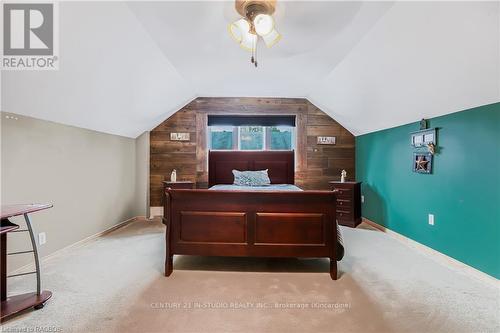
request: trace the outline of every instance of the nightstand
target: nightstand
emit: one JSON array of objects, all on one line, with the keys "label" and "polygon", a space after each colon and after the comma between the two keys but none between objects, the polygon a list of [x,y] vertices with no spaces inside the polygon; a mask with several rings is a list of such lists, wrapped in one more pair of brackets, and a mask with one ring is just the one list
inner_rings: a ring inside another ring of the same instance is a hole
[{"label": "nightstand", "polygon": [[195,187],[195,183],[192,181],[178,181],[174,182],[168,181],[163,181],[164,187],[164,189],[170,188],[173,189],[194,189]]},{"label": "nightstand", "polygon": [[196,184],[192,181],[178,181],[174,182],[168,181],[163,181],[163,189],[162,200],[162,204],[163,206],[164,202],[165,193],[168,188],[173,189],[194,189]]},{"label": "nightstand", "polygon": [[345,226],[353,227],[354,228],[361,223],[361,182],[347,182],[331,181],[329,183],[333,191],[336,191],[337,202],[336,211],[336,216],[339,224]]}]

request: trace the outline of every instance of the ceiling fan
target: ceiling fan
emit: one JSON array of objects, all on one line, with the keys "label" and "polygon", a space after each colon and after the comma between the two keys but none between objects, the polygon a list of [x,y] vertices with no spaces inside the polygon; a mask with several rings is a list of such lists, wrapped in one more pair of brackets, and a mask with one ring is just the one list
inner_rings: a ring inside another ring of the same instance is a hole
[{"label": "ceiling fan", "polygon": [[267,47],[271,47],[281,39],[281,36],[275,28],[275,24],[273,16],[276,8],[276,0],[235,0],[235,10],[243,17],[229,24],[228,29],[230,34],[242,48],[252,52],[251,61],[256,68],[258,66],[257,59],[257,46],[259,37],[263,40]]}]

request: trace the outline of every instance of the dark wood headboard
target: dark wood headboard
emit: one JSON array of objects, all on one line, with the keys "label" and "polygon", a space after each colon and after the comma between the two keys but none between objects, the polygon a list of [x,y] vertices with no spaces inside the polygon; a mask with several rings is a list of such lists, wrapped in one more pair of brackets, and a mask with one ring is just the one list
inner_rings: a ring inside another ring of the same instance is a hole
[{"label": "dark wood headboard", "polygon": [[209,151],[209,187],[219,184],[232,184],[234,180],[232,172],[233,169],[242,171],[251,170],[251,171],[268,169],[268,173],[272,184],[294,184],[294,151]]}]

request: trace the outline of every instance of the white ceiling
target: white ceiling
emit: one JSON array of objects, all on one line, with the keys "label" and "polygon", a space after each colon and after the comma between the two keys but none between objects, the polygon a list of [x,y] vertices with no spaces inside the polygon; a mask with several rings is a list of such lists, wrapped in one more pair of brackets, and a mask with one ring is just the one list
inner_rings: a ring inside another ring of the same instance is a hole
[{"label": "white ceiling", "polygon": [[232,2],[60,2],[60,67],[59,71],[27,72],[2,72],[2,110],[123,136],[136,137],[144,131],[149,130],[197,96],[233,96],[306,97],[357,135],[467,108],[500,101],[500,7],[498,2],[311,2],[277,2],[276,23],[284,38],[271,49],[259,48],[259,69],[251,67],[248,53],[240,49],[227,33],[227,23],[237,18]]}]

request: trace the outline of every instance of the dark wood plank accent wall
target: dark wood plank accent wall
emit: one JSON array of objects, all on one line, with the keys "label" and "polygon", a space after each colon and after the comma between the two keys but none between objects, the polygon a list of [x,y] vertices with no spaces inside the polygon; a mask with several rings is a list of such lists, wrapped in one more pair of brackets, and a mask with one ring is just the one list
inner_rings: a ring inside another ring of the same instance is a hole
[{"label": "dark wood plank accent wall", "polygon": [[[207,114],[251,114],[296,115],[296,184],[304,189],[329,189],[329,181],[339,180],[341,170],[345,168],[348,173],[348,179],[354,179],[355,165],[354,136],[334,120],[306,99],[298,98],[197,98],[167,119],[150,132],[150,200],[151,206],[162,206],[163,179],[168,177],[173,169],[177,169],[177,179],[195,181],[198,188],[206,188],[208,183],[207,132]],[[190,132],[190,142],[170,141],[170,132]],[[317,145],[317,136],[336,136],[337,145]]]}]

